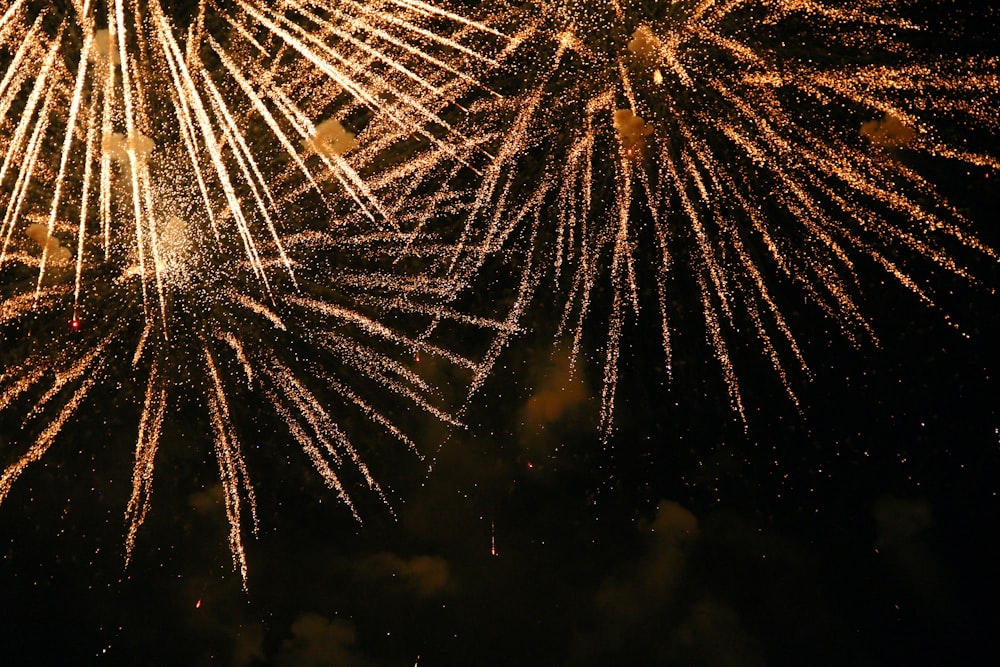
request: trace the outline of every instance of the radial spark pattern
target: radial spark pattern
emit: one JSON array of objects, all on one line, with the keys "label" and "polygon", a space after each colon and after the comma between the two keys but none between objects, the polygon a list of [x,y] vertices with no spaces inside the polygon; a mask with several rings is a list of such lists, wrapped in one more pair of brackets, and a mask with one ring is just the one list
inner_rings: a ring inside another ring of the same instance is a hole
[{"label": "radial spark pattern", "polygon": [[434,344],[439,331],[475,330],[461,341],[482,341],[506,325],[462,315],[447,306],[461,285],[434,275],[426,258],[440,252],[439,240],[386,213],[403,193],[385,167],[387,150],[407,154],[410,171],[462,162],[465,141],[449,127],[461,112],[460,97],[476,87],[474,73],[489,62],[475,46],[488,30],[423,2],[244,1],[161,4],[158,0],[46,3],[17,0],[0,17],[0,208],[3,212],[0,257],[0,417],[19,428],[1,453],[0,504],[25,471],[51,449],[70,423],[85,418],[84,406],[112,398],[117,409],[137,416],[133,481],[126,514],[128,557],[149,508],[157,451],[165,427],[191,415],[211,436],[225,500],[234,564],[246,579],[243,528],[257,524],[254,495],[244,451],[245,427],[258,417],[244,406],[248,399],[271,407],[270,425],[278,424],[354,512],[349,487],[357,481],[382,494],[345,425],[363,421],[414,449],[404,429],[410,409],[454,423],[442,393],[420,372],[419,357],[439,359],[471,377],[478,365],[467,355]]},{"label": "radial spark pattern", "polygon": [[732,347],[755,346],[773,367],[794,400],[791,369],[809,370],[775,286],[794,285],[855,341],[874,336],[860,298],[859,266],[875,266],[929,305],[934,298],[927,275],[968,275],[968,262],[997,256],[977,239],[959,210],[945,202],[920,170],[930,160],[947,161],[982,177],[1000,166],[987,147],[997,133],[998,61],[947,54],[962,45],[960,33],[906,19],[909,7],[903,2],[801,2],[790,0],[681,0],[670,2],[564,0],[521,6],[511,12],[514,74],[507,100],[481,105],[477,124],[512,124],[496,147],[497,159],[473,205],[466,236],[472,273],[499,253],[521,278],[522,292],[556,293],[563,303],[562,333],[572,337],[577,355],[588,323],[605,316],[602,427],[611,427],[623,326],[643,308],[657,308],[667,369],[672,368],[674,321],[699,311],[709,345],[723,372],[733,410],[746,419]]}]

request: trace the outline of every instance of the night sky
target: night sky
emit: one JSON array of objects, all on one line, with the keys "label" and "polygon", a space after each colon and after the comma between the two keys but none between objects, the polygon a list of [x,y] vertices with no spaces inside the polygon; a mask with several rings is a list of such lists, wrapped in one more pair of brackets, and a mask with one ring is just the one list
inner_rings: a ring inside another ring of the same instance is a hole
[{"label": "night sky", "polygon": [[[765,359],[735,349],[748,423],[735,417],[702,328],[679,331],[673,379],[666,376],[654,307],[625,326],[615,430],[605,440],[599,430],[602,323],[596,321],[577,374],[570,374],[566,346],[552,338],[560,308],[541,297],[462,417],[465,429],[449,429],[429,420],[415,436],[427,455],[424,462],[374,433],[364,453],[388,491],[389,505],[361,496],[362,525],[319,482],[304,458],[293,466],[272,451],[289,445],[263,436],[247,448],[261,518],[260,536],[248,538],[248,591],[232,569],[225,517],[210,445],[169,424],[161,448],[152,508],[127,571],[123,564],[124,508],[130,492],[133,434],[106,399],[102,414],[60,440],[47,461],[26,472],[0,510],[0,665],[316,665],[392,666],[525,665],[882,665],[983,664],[973,656],[997,654],[1000,499],[1000,319],[997,315],[1000,269],[986,258],[972,269],[982,284],[935,278],[941,311],[928,308],[873,266],[861,266],[862,305],[879,339],[852,345],[814,305],[785,310],[814,376],[794,379],[802,407],[792,404]],[[922,165],[992,247],[998,247],[996,170],[961,170],[944,161]],[[796,286],[778,284],[783,303],[795,303]]]}]

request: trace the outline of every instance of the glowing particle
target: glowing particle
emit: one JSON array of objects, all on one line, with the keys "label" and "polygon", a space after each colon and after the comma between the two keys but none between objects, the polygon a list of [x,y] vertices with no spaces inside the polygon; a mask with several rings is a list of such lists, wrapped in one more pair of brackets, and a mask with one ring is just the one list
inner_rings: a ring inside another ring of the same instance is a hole
[{"label": "glowing particle", "polygon": [[636,55],[648,66],[655,65],[659,57],[660,51],[663,47],[661,42],[648,25],[642,25],[633,32],[631,40],[628,45],[628,50]]},{"label": "glowing particle", "polygon": [[860,130],[861,135],[867,139],[873,144],[882,147],[900,147],[908,144],[915,138],[916,132],[910,127],[904,124],[902,120],[896,116],[887,112],[882,119],[872,120],[862,124]]},{"label": "glowing particle", "polygon": [[71,254],[69,249],[62,246],[57,238],[49,235],[48,228],[45,224],[39,223],[35,223],[28,226],[26,230],[26,234],[37,243],[40,248],[47,253],[49,259],[61,262],[69,261]]},{"label": "glowing particle", "polygon": [[617,109],[613,115],[613,124],[623,145],[627,148],[638,148],[644,146],[646,138],[653,133],[652,127],[646,125],[644,120],[629,109]]},{"label": "glowing particle", "polygon": [[321,155],[327,157],[340,156],[356,148],[358,144],[353,133],[347,131],[337,119],[327,119],[316,126],[316,130],[313,136],[305,141],[306,147]]},{"label": "glowing particle", "polygon": [[94,34],[93,47],[90,53],[90,59],[92,63],[105,66],[109,64],[113,66],[120,66],[120,57],[117,45],[112,41],[109,29],[99,29]]},{"label": "glowing particle", "polygon": [[155,146],[151,138],[137,132],[133,132],[127,136],[120,133],[110,133],[103,136],[102,151],[126,169],[130,163],[129,154],[130,150],[134,152],[137,162],[141,164],[148,160]]}]

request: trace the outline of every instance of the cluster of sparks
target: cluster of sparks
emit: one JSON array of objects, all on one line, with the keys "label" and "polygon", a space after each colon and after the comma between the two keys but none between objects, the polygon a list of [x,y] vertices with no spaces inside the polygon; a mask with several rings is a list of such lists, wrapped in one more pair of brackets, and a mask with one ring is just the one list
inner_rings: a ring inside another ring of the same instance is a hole
[{"label": "cluster of sparks", "polygon": [[356,516],[344,471],[385,498],[342,422],[361,419],[417,452],[390,406],[404,403],[445,422],[455,421],[438,390],[413,361],[423,353],[472,375],[477,367],[471,357],[434,344],[434,332],[445,323],[488,330],[503,324],[459,315],[446,306],[458,288],[455,282],[399,260],[430,241],[388,215],[379,197],[394,194],[382,185],[377,197],[364,176],[381,153],[397,144],[415,144],[424,163],[462,159],[449,127],[460,97],[478,84],[469,73],[490,61],[468,43],[484,29],[420,0],[374,2],[202,0],[183,11],[155,0],[74,0],[63,5],[16,0],[0,14],[0,281],[0,315],[5,359],[0,379],[0,415],[21,417],[0,475],[0,501],[100,392],[111,392],[117,409],[138,415],[132,489],[126,512],[126,557],[130,558],[149,507],[161,434],[187,410],[200,410],[218,463],[235,567],[246,577],[243,529],[257,526],[255,500],[234,402],[262,403]]},{"label": "cluster of sparks", "polygon": [[[597,311],[605,312],[601,425],[611,432],[625,323],[641,308],[657,308],[666,368],[671,368],[678,310],[697,310],[737,415],[745,415],[733,346],[755,345],[796,400],[791,369],[809,370],[773,283],[793,284],[855,340],[874,335],[860,304],[859,265],[875,266],[932,306],[933,292],[911,269],[916,262],[971,281],[970,257],[998,259],[908,159],[915,155],[998,171],[997,158],[967,146],[1000,130],[996,114],[1000,62],[928,55],[906,43],[922,29],[887,6],[779,0],[562,0],[484,4],[481,23],[419,0],[199,0],[183,24],[158,0],[73,0],[63,9],[17,0],[0,16],[0,331],[4,338],[0,415],[19,414],[26,444],[0,476],[0,503],[26,468],[41,458],[99,385],[134,381],[138,420],[132,490],[126,513],[128,555],[148,511],[158,444],[165,426],[191,391],[206,413],[223,487],[235,566],[246,576],[242,528],[256,523],[254,497],[233,406],[236,395],[261,397],[325,480],[354,509],[341,475],[350,466],[378,495],[382,493],[331,404],[346,407],[415,449],[388,406],[402,401],[447,422],[455,422],[412,362],[423,352],[465,370],[475,391],[539,294],[556,294],[575,359]],[[499,269],[514,280],[514,306],[496,320],[464,313],[462,294],[489,292]],[[477,359],[434,341],[469,326],[493,342]],[[816,48],[783,42],[790,25]]]},{"label": "cluster of sparks", "polygon": [[[913,277],[927,265],[973,281],[967,262],[997,260],[996,253],[978,240],[960,211],[946,202],[914,164],[929,157],[983,173],[1000,169],[999,161],[980,147],[1000,129],[995,112],[1000,84],[998,60],[933,54],[909,44],[932,30],[905,19],[902,4],[802,2],[795,0],[679,0],[653,3],[636,0],[557,0],[536,2],[512,11],[511,32],[519,92],[500,102],[484,101],[474,122],[506,126],[495,160],[470,206],[462,264],[474,274],[501,256],[504,268],[521,276],[522,292],[554,294],[563,301],[560,334],[571,337],[575,357],[581,353],[585,329],[604,316],[602,429],[611,430],[625,323],[643,308],[657,308],[667,371],[672,368],[676,320],[686,312],[700,312],[707,343],[720,366],[734,411],[746,420],[734,347],[758,347],[797,405],[791,369],[809,377],[807,361],[774,288],[776,282],[792,285],[818,306],[855,342],[875,336],[860,303],[859,266],[875,266],[931,306],[929,283]],[[645,306],[644,290],[657,294]]]}]

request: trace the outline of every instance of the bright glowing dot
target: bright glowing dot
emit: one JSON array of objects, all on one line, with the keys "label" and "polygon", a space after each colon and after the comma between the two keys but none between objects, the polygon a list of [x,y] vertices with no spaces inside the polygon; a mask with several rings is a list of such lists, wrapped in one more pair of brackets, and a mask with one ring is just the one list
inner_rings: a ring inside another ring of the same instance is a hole
[{"label": "bright glowing dot", "polygon": [[915,130],[904,123],[902,119],[886,111],[882,119],[873,120],[862,124],[859,132],[874,145],[888,148],[904,146],[916,136]]},{"label": "bright glowing dot", "polygon": [[645,124],[644,120],[629,109],[617,109],[613,115],[613,124],[618,133],[623,145],[631,156],[631,149],[644,146],[646,137],[653,133],[653,128]]},{"label": "bright glowing dot", "polygon": [[304,142],[306,147],[325,157],[339,156],[356,148],[358,144],[354,134],[346,130],[337,119],[327,119],[317,125],[313,136]]},{"label": "bright glowing dot", "polygon": [[643,25],[634,31],[632,38],[628,45],[628,50],[636,55],[648,64],[655,63],[663,46],[659,39],[648,26]]},{"label": "bright glowing dot", "polygon": [[107,65],[109,63],[116,66],[120,64],[120,56],[116,45],[111,38],[110,31],[106,29],[102,29],[95,32],[94,37],[94,42],[90,56],[90,61],[99,64]]},{"label": "bright glowing dot", "polygon": [[78,330],[80,327],[81,323],[79,319],[74,318],[70,322],[70,328],[74,330]]}]

